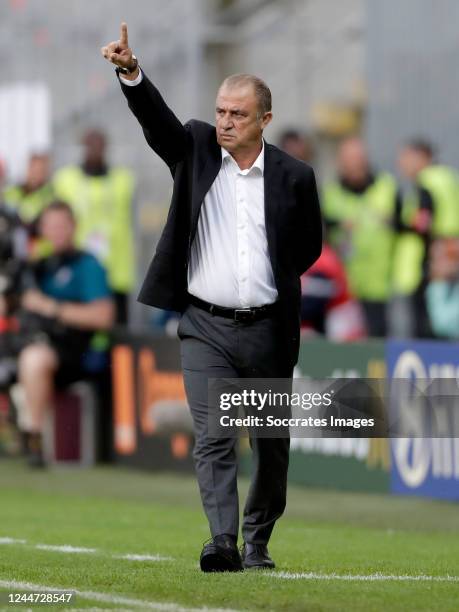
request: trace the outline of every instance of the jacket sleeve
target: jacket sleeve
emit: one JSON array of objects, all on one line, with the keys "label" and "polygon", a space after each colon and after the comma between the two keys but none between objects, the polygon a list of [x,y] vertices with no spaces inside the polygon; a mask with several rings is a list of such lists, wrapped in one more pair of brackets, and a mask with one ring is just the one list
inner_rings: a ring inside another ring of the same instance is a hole
[{"label": "jacket sleeve", "polygon": [[320,256],[322,249],[322,220],[315,176],[312,168],[307,167],[304,174],[297,184],[297,197],[298,215],[297,234],[295,242],[295,263],[298,275],[303,274]]},{"label": "jacket sleeve", "polygon": [[186,129],[168,106],[158,90],[143,72],[143,80],[136,86],[126,86],[120,81],[121,88],[127,100],[129,107],[139,122],[149,146],[157,153],[170,168],[185,158],[191,143],[191,132]]}]

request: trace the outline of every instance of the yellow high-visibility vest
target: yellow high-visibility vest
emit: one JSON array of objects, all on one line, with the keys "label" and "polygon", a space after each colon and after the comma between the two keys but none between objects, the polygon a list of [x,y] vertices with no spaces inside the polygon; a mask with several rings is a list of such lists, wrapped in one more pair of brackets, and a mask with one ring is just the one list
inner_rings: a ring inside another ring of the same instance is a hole
[{"label": "yellow high-visibility vest", "polygon": [[397,190],[397,183],[390,174],[382,173],[377,176],[372,184],[360,195],[344,188],[338,181],[325,186],[322,199],[324,218],[334,224],[329,232],[329,241],[337,251],[345,265],[351,290],[357,298],[370,301],[385,301],[390,297],[392,261],[395,236],[393,225]]},{"label": "yellow high-visibility vest", "polygon": [[[422,170],[416,178],[416,184],[429,192],[433,202],[431,238],[452,237],[459,237],[459,175],[455,169],[446,166],[436,165],[431,165]],[[426,254],[424,239],[415,232],[405,231],[398,236],[394,255],[393,291],[399,295],[411,295],[417,290],[421,283],[424,272],[423,267]],[[419,209],[419,200],[413,193],[403,198],[402,221],[406,226],[410,226],[416,213]]]},{"label": "yellow high-visibility vest", "polygon": [[29,224],[35,221],[46,206],[52,202],[55,197],[54,191],[51,183],[46,183],[32,192],[26,193],[21,185],[8,186],[3,192],[3,199],[6,204],[15,210],[19,217],[24,223]]},{"label": "yellow high-visibility vest", "polygon": [[134,248],[132,210],[134,183],[133,175],[128,169],[121,167],[113,167],[104,176],[89,176],[78,166],[67,166],[56,172],[53,182],[54,188],[57,196],[70,204],[75,214],[77,221],[76,241],[79,246],[94,254],[106,267],[111,288],[115,291],[125,293],[132,289],[134,282]]},{"label": "yellow high-visibility vest", "polygon": [[432,237],[459,237],[459,174],[455,169],[445,166],[437,165],[433,165],[426,168],[419,173],[416,179],[416,183],[427,190],[430,194],[433,200],[434,209],[433,212]]}]

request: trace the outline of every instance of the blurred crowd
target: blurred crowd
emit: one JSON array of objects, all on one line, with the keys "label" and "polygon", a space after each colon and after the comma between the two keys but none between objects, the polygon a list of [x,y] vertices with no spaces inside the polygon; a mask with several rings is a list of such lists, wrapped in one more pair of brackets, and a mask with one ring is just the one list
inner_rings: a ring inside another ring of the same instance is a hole
[{"label": "blurred crowd", "polygon": [[[434,147],[424,139],[414,139],[403,144],[397,154],[398,178],[373,166],[363,140],[355,135],[343,140],[337,148],[334,177],[321,186],[321,199],[325,236],[322,256],[302,278],[302,328],[304,334],[320,334],[337,341],[350,341],[366,337],[459,338],[459,174],[457,169],[436,163]],[[308,163],[313,163],[314,150],[310,140],[299,131],[291,130],[282,134],[278,145],[289,154]]]},{"label": "blurred crowd", "polygon": [[[32,154],[23,183],[7,186],[5,167],[0,164],[0,388],[8,388],[14,400],[24,444],[31,465],[43,465],[42,436],[46,414],[56,389],[92,376],[99,380],[109,366],[110,333],[114,326],[128,323],[128,305],[135,277],[132,211],[135,178],[127,168],[110,166],[107,160],[107,139],[101,131],[92,129],[84,133],[82,161],[51,171],[52,161],[47,153]],[[355,136],[344,139],[337,148],[333,179],[320,185],[324,230],[324,245],[321,257],[302,278],[302,335],[319,335],[344,343],[369,337],[459,338],[459,174],[454,168],[438,164],[431,143],[417,138],[402,145],[398,153],[398,178],[373,166],[363,141]],[[314,166],[314,145],[306,135],[294,129],[282,133],[278,145],[289,154]],[[174,333],[177,313],[160,313],[150,322],[165,333]]]},{"label": "blurred crowd", "polygon": [[77,381],[91,379],[100,384],[109,368],[110,333],[114,326],[126,324],[128,319],[128,303],[134,280],[134,248],[132,214],[134,179],[128,168],[110,166],[107,161],[107,143],[105,135],[100,130],[92,129],[85,133],[82,141],[83,153],[81,163],[62,167],[52,174],[50,156],[44,152],[30,156],[24,181],[17,185],[5,185],[5,166],[0,169],[1,198],[0,207],[0,388],[9,390],[16,410],[18,426],[22,433],[24,449],[32,465],[43,466],[42,439],[46,416],[57,390]]}]

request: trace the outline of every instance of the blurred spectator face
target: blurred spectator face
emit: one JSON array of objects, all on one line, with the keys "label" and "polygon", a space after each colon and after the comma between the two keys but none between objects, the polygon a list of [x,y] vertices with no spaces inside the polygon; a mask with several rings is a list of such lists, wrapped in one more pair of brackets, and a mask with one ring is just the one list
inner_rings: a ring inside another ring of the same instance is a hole
[{"label": "blurred spectator face", "polygon": [[249,84],[231,87],[223,85],[218,92],[216,102],[216,124],[217,140],[220,145],[231,153],[250,148],[259,142],[264,128],[268,124],[272,117],[271,113],[266,113],[260,119],[259,112],[259,103],[253,85]]},{"label": "blurred spectator face", "polygon": [[419,172],[432,163],[432,156],[426,152],[419,149],[408,146],[405,146],[400,152],[398,159],[398,163],[399,169],[402,175],[410,180],[414,180]]},{"label": "blurred spectator face", "polygon": [[307,138],[298,133],[293,133],[284,135],[280,140],[280,148],[285,152],[295,158],[305,162],[310,162],[313,157],[313,149],[312,145]]},{"label": "blurred spectator face", "polygon": [[430,256],[429,269],[431,278],[437,280],[456,281],[459,277],[459,239],[455,238],[446,238],[433,241],[430,251]]},{"label": "blurred spectator face", "polygon": [[50,160],[48,155],[43,154],[41,155],[34,155],[30,158],[26,178],[26,186],[32,191],[39,188],[48,181],[50,170]]},{"label": "blurred spectator face", "polygon": [[46,240],[50,242],[55,253],[61,253],[71,249],[74,244],[75,221],[71,212],[64,208],[62,209],[48,209],[43,212],[40,222],[40,233]]},{"label": "blurred spectator face", "polygon": [[349,138],[342,142],[338,150],[337,165],[339,175],[349,183],[358,186],[367,180],[369,173],[369,164],[367,152],[364,143],[358,138]]},{"label": "blurred spectator face", "polygon": [[91,166],[95,166],[103,164],[105,162],[106,144],[106,137],[101,131],[95,130],[91,130],[85,133],[83,140],[84,154],[84,162]]}]

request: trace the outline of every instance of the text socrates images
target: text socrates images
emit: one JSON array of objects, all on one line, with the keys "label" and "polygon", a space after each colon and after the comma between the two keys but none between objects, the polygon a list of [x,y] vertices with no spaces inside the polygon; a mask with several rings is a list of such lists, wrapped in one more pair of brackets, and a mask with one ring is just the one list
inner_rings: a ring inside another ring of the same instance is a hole
[{"label": "text socrates images", "polygon": [[458,381],[454,379],[417,380],[399,379],[308,379],[304,378],[286,379],[219,379],[209,379],[209,414],[208,419],[209,435],[216,438],[245,436],[262,437],[449,437],[459,435],[459,392]]}]

